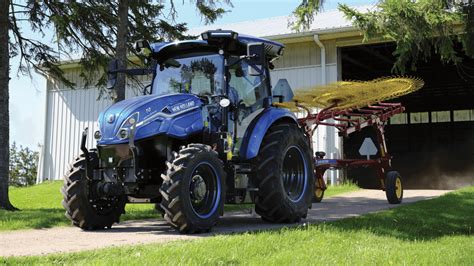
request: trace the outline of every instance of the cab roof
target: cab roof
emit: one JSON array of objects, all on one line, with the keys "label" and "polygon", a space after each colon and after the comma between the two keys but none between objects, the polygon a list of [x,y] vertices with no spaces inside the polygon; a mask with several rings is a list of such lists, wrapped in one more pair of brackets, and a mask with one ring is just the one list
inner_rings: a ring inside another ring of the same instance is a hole
[{"label": "cab roof", "polygon": [[201,34],[203,39],[199,40],[190,40],[170,42],[153,43],[150,46],[154,56],[158,58],[161,57],[168,57],[168,55],[184,53],[196,51],[213,51],[217,52],[222,47],[221,44],[225,43],[224,48],[227,52],[241,55],[246,53],[247,44],[252,43],[263,43],[265,47],[266,55],[270,60],[283,54],[283,50],[285,46],[281,43],[275,41],[243,34],[237,34],[236,32],[224,30],[214,30],[212,31],[207,31]]}]

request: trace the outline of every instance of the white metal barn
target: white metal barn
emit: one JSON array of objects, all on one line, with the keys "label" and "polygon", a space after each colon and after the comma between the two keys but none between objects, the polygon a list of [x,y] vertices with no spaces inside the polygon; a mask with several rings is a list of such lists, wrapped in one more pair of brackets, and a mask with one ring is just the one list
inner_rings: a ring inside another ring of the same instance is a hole
[{"label": "white metal barn", "polygon": [[[394,61],[393,54],[394,44],[381,40],[363,43],[361,33],[351,25],[338,10],[319,13],[308,31],[296,33],[288,29],[288,17],[278,17],[245,22],[192,29],[190,33],[196,36],[207,30],[219,28],[279,41],[286,45],[284,56],[277,61],[271,76],[273,86],[281,78],[286,78],[293,90],[332,82],[343,79],[353,79],[366,80],[389,75]],[[441,147],[447,150],[454,149],[467,158],[473,158],[474,142],[471,137],[474,132],[474,107],[472,102],[465,99],[474,99],[474,81],[465,82],[454,73],[450,76],[446,76],[452,69],[437,62],[427,62],[426,66],[420,65],[417,72],[412,74],[424,78],[426,85],[420,92],[399,99],[407,108],[407,113],[391,119],[387,132],[388,146],[399,161],[393,162],[399,166],[406,166],[407,170],[417,171],[414,162],[435,153],[439,147],[438,137],[448,134],[444,128],[456,127],[448,133],[454,135]],[[83,129],[88,126],[91,133],[96,130],[96,122],[99,112],[112,103],[106,99],[98,100],[99,92],[96,88],[82,89],[78,64],[70,63],[62,66],[72,81],[78,84],[77,89],[68,89],[62,84],[52,79],[47,79],[46,120],[44,146],[41,154],[38,181],[61,179],[71,161],[79,154],[80,138]],[[315,150],[325,151],[330,157],[354,156],[354,150],[358,150],[360,136],[343,140],[339,137],[333,128],[320,127],[313,141]],[[329,171],[328,179],[337,180],[338,172]],[[131,97],[138,93],[130,87],[126,97]],[[93,136],[88,141],[88,147],[93,147]],[[372,6],[358,7],[358,10],[367,10]],[[439,134],[431,134],[433,128],[440,130]],[[449,86],[449,94],[443,94],[443,90]],[[427,159],[427,164],[434,162]],[[438,80],[444,74],[444,79]]]}]

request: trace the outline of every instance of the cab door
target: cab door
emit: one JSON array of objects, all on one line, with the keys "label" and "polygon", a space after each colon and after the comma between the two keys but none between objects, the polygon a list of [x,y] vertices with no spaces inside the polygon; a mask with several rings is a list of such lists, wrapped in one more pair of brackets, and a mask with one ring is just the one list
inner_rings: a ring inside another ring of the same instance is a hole
[{"label": "cab door", "polygon": [[267,75],[265,72],[261,75],[255,76],[249,75],[248,70],[248,66],[247,61],[243,60],[229,67],[229,72],[227,76],[229,88],[228,92],[229,98],[233,104],[234,109],[230,114],[230,119],[229,128],[233,133],[235,145],[233,150],[234,154],[238,154],[242,139],[249,125],[264,109],[264,105],[266,100],[270,95],[269,83]]}]

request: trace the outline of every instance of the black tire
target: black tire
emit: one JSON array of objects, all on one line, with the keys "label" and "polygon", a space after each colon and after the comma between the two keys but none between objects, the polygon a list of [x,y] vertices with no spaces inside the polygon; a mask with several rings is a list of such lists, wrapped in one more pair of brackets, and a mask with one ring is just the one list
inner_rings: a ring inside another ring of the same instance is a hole
[{"label": "black tire", "polygon": [[[218,158],[218,154],[212,150],[210,146],[202,144],[190,144],[180,149],[167,164],[167,172],[162,176],[164,180],[160,190],[162,197],[161,207],[165,212],[164,217],[167,222],[181,233],[185,233],[189,234],[194,233],[208,232],[217,222],[218,218],[223,214],[225,197],[225,185],[226,175],[222,161]],[[203,188],[205,191],[198,191]]]},{"label": "black tire", "polygon": [[[85,157],[82,155],[71,164],[71,168],[66,174],[64,178],[64,184],[61,190],[63,197],[62,204],[66,211],[65,214],[67,218],[71,220],[72,224],[84,230],[97,230],[107,228],[111,228],[114,223],[119,221],[121,214],[124,213],[124,209],[126,202],[125,197],[116,197],[112,199],[91,200],[91,182],[86,178],[85,165]],[[92,151],[90,154],[90,163],[94,166],[98,166],[98,158],[96,152]]]},{"label": "black tire", "polygon": [[400,175],[397,171],[391,171],[387,173],[385,180],[385,185],[386,197],[389,203],[392,204],[399,204],[402,202],[403,196],[403,192],[402,179]]},{"label": "black tire", "polygon": [[[271,127],[266,134],[261,144],[259,154],[255,162],[256,169],[256,173],[253,177],[259,189],[257,194],[255,210],[265,221],[281,223],[287,223],[298,222],[307,215],[308,209],[311,206],[314,183],[313,168],[314,170],[310,147],[307,138],[296,124],[279,124]],[[295,184],[291,183],[291,178],[285,178],[284,173],[292,175],[293,171],[299,169],[304,171],[298,173],[298,179],[300,181]],[[296,191],[294,196],[291,191],[293,187]],[[299,160],[294,160],[291,158],[299,158]]]},{"label": "black tire", "polygon": [[159,214],[164,215],[164,211],[161,206],[161,203],[155,203],[155,209]]}]

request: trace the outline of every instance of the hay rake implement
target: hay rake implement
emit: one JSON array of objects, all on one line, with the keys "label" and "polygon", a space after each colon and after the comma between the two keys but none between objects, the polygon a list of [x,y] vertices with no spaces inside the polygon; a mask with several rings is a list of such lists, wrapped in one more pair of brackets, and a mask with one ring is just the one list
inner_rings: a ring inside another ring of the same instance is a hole
[{"label": "hay rake implement", "polygon": [[[314,134],[319,125],[335,127],[340,137],[347,137],[352,133],[359,131],[370,126],[374,130],[376,142],[375,146],[370,138],[365,140],[361,148],[361,155],[366,155],[367,159],[325,159],[325,152],[319,151],[314,152],[315,174],[314,202],[319,202],[323,199],[324,193],[327,187],[323,177],[327,170],[344,169],[362,167],[371,167],[380,181],[380,188],[385,191],[388,202],[392,204],[401,203],[403,196],[402,178],[399,173],[392,168],[391,161],[392,157],[388,152],[384,134],[384,127],[389,119],[393,116],[404,112],[405,108],[399,103],[389,103],[384,101],[410,93],[419,89],[424,85],[423,81],[415,78],[391,77],[362,82],[339,82],[320,87],[298,91],[291,102],[287,102],[276,104],[282,107],[305,113],[304,117],[297,119],[300,125],[304,130],[311,143]],[[370,155],[378,155],[371,159]]]}]

